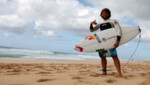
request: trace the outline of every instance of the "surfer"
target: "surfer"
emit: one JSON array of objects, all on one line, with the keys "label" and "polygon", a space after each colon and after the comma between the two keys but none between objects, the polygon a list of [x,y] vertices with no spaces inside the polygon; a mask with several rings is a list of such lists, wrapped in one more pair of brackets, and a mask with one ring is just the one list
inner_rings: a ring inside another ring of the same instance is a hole
[{"label": "surfer", "polygon": [[[102,31],[108,29],[113,28],[114,25],[119,27],[115,27],[115,28],[117,32],[117,39],[115,45],[114,43],[114,48],[112,49],[107,50],[98,52],[101,59],[102,69],[103,75],[107,75],[107,71],[106,66],[107,68],[107,62],[106,58],[108,55],[112,57],[114,61],[114,63],[116,67],[118,74],[119,77],[122,77],[121,69],[120,65],[120,61],[119,61],[116,49],[119,45],[119,44],[121,37],[121,31],[120,26],[117,20],[111,19],[110,20],[111,15],[111,11],[107,8],[104,8],[101,12],[100,17],[101,15],[101,17],[104,21],[101,23],[99,23],[97,24],[96,20],[92,21],[90,25],[90,31],[92,32],[98,29],[100,29]],[[96,25],[94,28],[93,25]],[[111,22],[113,23],[110,23]]]}]

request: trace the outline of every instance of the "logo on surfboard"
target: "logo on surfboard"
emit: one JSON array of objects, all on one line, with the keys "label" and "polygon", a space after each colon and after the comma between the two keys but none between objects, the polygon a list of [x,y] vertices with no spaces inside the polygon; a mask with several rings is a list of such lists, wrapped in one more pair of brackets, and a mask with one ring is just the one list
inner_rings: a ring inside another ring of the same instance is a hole
[{"label": "logo on surfboard", "polygon": [[108,38],[106,39],[109,40],[116,37],[117,36],[113,36]]},{"label": "logo on surfboard", "polygon": [[105,42],[106,42],[106,38],[102,38],[102,41]]},{"label": "logo on surfboard", "polygon": [[92,35],[88,35],[90,36],[85,37],[85,41],[86,39],[90,40],[94,40],[96,38]]}]

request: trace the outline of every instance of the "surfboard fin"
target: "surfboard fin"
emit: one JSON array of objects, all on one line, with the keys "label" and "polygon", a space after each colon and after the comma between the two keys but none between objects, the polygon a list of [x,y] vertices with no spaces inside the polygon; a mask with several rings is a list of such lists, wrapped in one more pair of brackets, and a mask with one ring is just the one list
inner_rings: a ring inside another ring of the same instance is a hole
[{"label": "surfboard fin", "polygon": [[138,25],[139,31],[140,33],[141,31],[141,30],[139,26]]}]

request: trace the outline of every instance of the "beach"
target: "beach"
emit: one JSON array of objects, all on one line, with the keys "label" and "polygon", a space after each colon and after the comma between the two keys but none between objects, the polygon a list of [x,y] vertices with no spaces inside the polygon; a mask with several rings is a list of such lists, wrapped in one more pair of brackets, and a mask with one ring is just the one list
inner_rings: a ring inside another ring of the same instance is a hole
[{"label": "beach", "polygon": [[112,60],[109,60],[108,63],[107,67],[108,73],[107,75],[101,75],[101,64],[100,60],[93,60],[73,61],[67,61],[51,60],[29,59],[31,60],[7,59],[0,59],[0,85],[128,85],[149,85],[150,83],[150,62],[148,61],[131,61],[125,66],[123,65],[125,65],[127,61],[121,61],[122,71],[123,77],[119,77],[118,78],[116,69]]}]

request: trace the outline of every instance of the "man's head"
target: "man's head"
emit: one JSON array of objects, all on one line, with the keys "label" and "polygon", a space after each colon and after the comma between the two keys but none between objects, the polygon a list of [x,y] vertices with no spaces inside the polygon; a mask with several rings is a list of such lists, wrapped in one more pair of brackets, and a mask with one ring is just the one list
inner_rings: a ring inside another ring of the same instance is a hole
[{"label": "man's head", "polygon": [[108,8],[104,8],[101,12],[100,16],[105,20],[109,19],[111,16],[111,12]]}]

